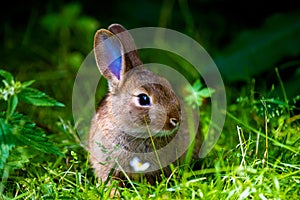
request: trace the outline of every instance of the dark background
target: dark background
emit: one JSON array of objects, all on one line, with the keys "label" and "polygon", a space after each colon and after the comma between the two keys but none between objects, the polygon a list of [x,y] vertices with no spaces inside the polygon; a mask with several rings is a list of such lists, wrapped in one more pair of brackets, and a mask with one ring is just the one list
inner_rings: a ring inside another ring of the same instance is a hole
[{"label": "dark background", "polygon": [[[0,67],[13,73],[17,79],[22,81],[36,79],[35,87],[44,91],[66,105],[66,109],[54,109],[54,118],[61,116],[71,119],[71,98],[73,82],[80,64],[87,54],[92,50],[93,36],[97,29],[107,27],[112,23],[121,23],[128,29],[140,27],[157,26],[173,29],[186,34],[199,42],[209,53],[215,61],[221,72],[227,88],[228,102],[235,101],[243,87],[247,88],[254,78],[256,91],[261,94],[267,94],[271,87],[279,89],[279,81],[274,69],[278,67],[282,79],[285,85],[288,96],[292,98],[299,94],[300,62],[300,1],[262,1],[254,0],[250,1],[194,0],[164,0],[142,1],[138,0],[126,1],[60,1],[56,0],[48,1],[39,1],[33,0],[19,2],[11,1],[1,7],[0,30],[1,52]],[[37,112],[36,117],[40,119],[48,118],[47,112]],[[28,112],[29,107],[21,108]],[[281,96],[280,91],[274,94]]]}]

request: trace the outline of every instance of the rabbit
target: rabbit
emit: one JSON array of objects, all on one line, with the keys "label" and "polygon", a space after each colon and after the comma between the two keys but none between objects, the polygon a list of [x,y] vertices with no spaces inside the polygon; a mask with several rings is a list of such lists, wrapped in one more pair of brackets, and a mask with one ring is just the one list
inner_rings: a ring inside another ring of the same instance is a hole
[{"label": "rabbit", "polygon": [[[154,168],[160,164],[156,156],[152,156],[147,157],[147,154],[154,152],[167,146],[176,136],[182,121],[183,114],[180,101],[173,90],[171,85],[166,79],[155,74],[144,67],[137,51],[132,37],[129,33],[122,25],[117,24],[113,24],[107,29],[101,29],[96,32],[94,38],[94,52],[96,63],[103,77],[107,79],[108,83],[108,94],[100,102],[91,122],[88,140],[88,149],[90,152],[90,163],[96,175],[100,180],[105,181],[111,177],[115,179],[124,180],[126,179],[124,172],[132,168],[132,161],[137,158],[133,155],[139,155],[137,162],[138,165],[148,163],[149,170],[146,172],[140,171],[136,172],[132,170],[126,174],[132,179],[141,179],[140,174],[151,184],[161,180],[162,174],[168,177],[171,173],[170,167],[166,166],[158,169]],[[175,146],[179,147],[181,143],[191,140],[186,127],[185,132],[178,140]],[[201,140],[197,133],[195,153],[199,150]],[[170,158],[176,154],[176,149],[171,148],[167,156],[165,156]],[[173,163],[177,165],[179,163],[176,159]]]}]

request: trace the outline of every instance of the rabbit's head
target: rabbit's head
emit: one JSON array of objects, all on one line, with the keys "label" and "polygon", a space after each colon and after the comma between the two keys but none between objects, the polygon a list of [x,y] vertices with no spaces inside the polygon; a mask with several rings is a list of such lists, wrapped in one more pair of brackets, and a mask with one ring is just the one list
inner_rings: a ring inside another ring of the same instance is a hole
[{"label": "rabbit's head", "polygon": [[102,75],[107,79],[109,86],[109,93],[106,100],[112,110],[109,110],[112,117],[112,122],[116,128],[123,133],[131,134],[136,137],[148,137],[150,132],[154,136],[163,136],[173,134],[178,128],[181,121],[181,114],[180,103],[169,82],[165,79],[156,75],[152,72],[144,67],[135,48],[134,42],[128,31],[122,25],[114,24],[107,29],[99,29],[95,35],[94,42],[94,51],[97,64]]}]

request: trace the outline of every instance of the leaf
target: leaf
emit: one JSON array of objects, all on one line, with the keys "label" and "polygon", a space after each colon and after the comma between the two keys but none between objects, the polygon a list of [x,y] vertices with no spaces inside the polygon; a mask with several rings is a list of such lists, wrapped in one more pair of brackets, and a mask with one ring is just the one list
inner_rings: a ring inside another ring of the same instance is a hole
[{"label": "leaf", "polygon": [[53,34],[57,33],[62,23],[61,18],[58,14],[49,14],[45,16],[41,19],[41,25],[52,34]]},{"label": "leaf", "polygon": [[58,13],[51,13],[47,15],[44,16],[41,20],[41,22],[42,26],[52,34],[59,32],[59,30],[68,28],[68,29],[72,27],[73,24],[77,21],[82,8],[81,9],[81,5],[78,3],[72,3],[65,5],[62,10]]},{"label": "leaf", "polygon": [[290,57],[298,56],[300,53],[300,12],[296,13],[292,13],[284,15],[276,14],[267,19],[263,26],[255,30],[249,30],[241,32],[233,41],[219,56],[215,58],[215,61],[225,79],[229,81],[245,81],[258,74],[263,72],[267,72],[283,60]]},{"label": "leaf", "polygon": [[17,113],[16,112],[12,118],[11,122],[13,125],[13,130],[12,134],[16,137],[16,140],[18,140],[18,145],[27,145],[36,150],[49,154],[51,154],[63,156],[63,155],[57,147],[50,141],[49,140],[45,133],[41,128],[37,127],[35,123],[31,122],[27,117],[21,114]]},{"label": "leaf", "polygon": [[29,86],[35,82],[35,80],[32,80],[28,81],[22,83],[22,88],[25,88]]},{"label": "leaf", "polygon": [[15,146],[14,142],[11,137],[11,130],[9,126],[5,121],[3,118],[0,118],[0,155],[0,170],[2,170],[7,159],[9,158],[10,152],[14,147]]},{"label": "leaf", "polygon": [[14,112],[16,108],[18,103],[18,99],[17,95],[13,95],[13,97],[12,95],[10,99],[9,97],[9,102],[8,107],[9,105],[6,115],[7,115],[6,119],[9,119],[10,117]]},{"label": "leaf", "polygon": [[5,79],[8,83],[12,83],[14,80],[14,78],[11,73],[8,72],[4,70],[0,70],[0,76],[4,77]]},{"label": "leaf", "polygon": [[35,128],[28,128],[30,129],[22,128],[23,129],[19,131],[22,131],[22,134],[18,134],[18,137],[19,141],[26,145],[30,146],[32,148],[45,153],[50,154],[62,156],[64,156],[58,148],[48,139],[42,130],[37,127],[33,127]]},{"label": "leaf", "polygon": [[193,85],[194,86],[192,86],[194,91],[198,91],[202,88],[203,84],[201,83],[200,79],[197,79]]},{"label": "leaf", "polygon": [[204,88],[199,91],[199,96],[203,98],[207,98],[211,97],[212,93],[213,95],[214,90],[210,88]]},{"label": "leaf", "polygon": [[57,106],[62,107],[65,105],[55,100],[44,93],[36,89],[32,88],[24,88],[18,95],[19,99],[24,102],[27,103],[37,106]]},{"label": "leaf", "polygon": [[30,162],[30,159],[34,157],[38,154],[40,154],[40,152],[38,152],[28,146],[18,146],[14,148],[10,155],[5,164],[7,166],[9,166],[10,170],[19,169],[23,167],[26,163]]}]

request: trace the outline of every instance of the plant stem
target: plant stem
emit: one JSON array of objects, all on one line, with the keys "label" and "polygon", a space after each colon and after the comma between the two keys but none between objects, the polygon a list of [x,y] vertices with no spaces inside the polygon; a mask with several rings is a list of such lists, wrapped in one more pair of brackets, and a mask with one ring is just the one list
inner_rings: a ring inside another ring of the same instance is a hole
[{"label": "plant stem", "polygon": [[[258,130],[257,130],[248,124],[247,124],[239,119],[229,112],[227,110],[227,116],[230,117],[230,118],[244,126],[251,131],[253,131],[255,133],[260,135],[265,138],[268,137],[265,134]],[[299,153],[294,147],[287,145],[281,143],[274,139],[270,138],[267,139],[272,142],[275,146],[278,146],[286,149],[296,154],[300,154]]]},{"label": "plant stem", "polygon": [[127,174],[119,163],[117,159],[115,159],[116,164],[117,164],[124,175],[129,182],[132,187],[137,195],[138,195],[139,199],[143,199],[142,198],[136,188],[131,180]]},{"label": "plant stem", "polygon": [[[288,100],[285,88],[283,82],[281,78],[277,67],[276,66],[275,71],[279,81],[280,85],[283,95],[285,103],[288,105],[289,101]],[[289,109],[288,112],[289,114]]]},{"label": "plant stem", "polygon": [[245,162],[246,151],[244,151],[243,147],[243,143],[246,143],[242,141],[242,136],[243,132],[241,127],[237,126],[237,130],[239,139],[240,145],[242,156],[242,160],[240,165],[241,167],[244,163],[245,168],[246,166],[246,160]]},{"label": "plant stem", "polygon": [[10,117],[11,107],[11,97],[9,97],[7,101],[7,105],[6,116],[5,122],[7,123]]},{"label": "plant stem", "polygon": [[263,168],[264,166],[265,161],[269,162],[268,161],[268,151],[269,147],[268,138],[268,118],[267,114],[268,115],[266,102],[265,100],[261,100],[262,103],[264,107],[264,114],[265,120],[264,118],[265,124],[264,123],[265,127],[265,133],[266,137],[264,138],[266,138],[265,147],[266,148],[265,151],[263,161]]},{"label": "plant stem", "polygon": [[147,123],[147,121],[144,115],[144,119],[146,124],[147,129],[151,142],[152,145],[154,150],[155,155],[159,165],[161,172],[162,170],[162,174],[164,177],[164,172],[161,164],[159,156],[157,152],[155,144],[153,138],[151,134],[151,132]]}]

